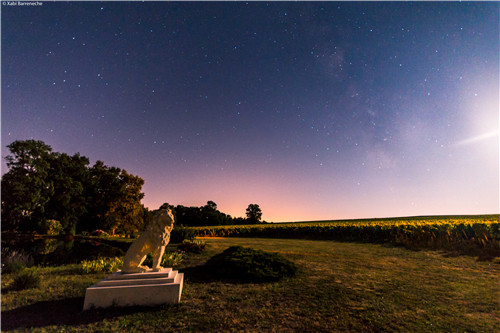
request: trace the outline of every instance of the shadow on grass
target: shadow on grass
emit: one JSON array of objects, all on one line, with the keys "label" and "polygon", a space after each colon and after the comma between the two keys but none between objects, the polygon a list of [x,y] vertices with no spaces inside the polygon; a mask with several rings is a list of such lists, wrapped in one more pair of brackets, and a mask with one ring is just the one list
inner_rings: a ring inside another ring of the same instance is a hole
[{"label": "shadow on grass", "polygon": [[[211,273],[208,268],[204,265],[199,265],[185,268],[180,270],[184,275],[187,283],[196,283],[203,284],[207,283],[220,282],[234,284],[263,284],[275,282],[279,280],[286,280],[293,279],[297,276],[289,277],[283,277],[279,279],[273,280],[265,280],[261,281],[255,280],[249,280],[238,278],[230,278],[216,274]],[[298,268],[296,275],[302,274],[302,270]]]},{"label": "shadow on grass", "polygon": [[205,265],[201,265],[197,266],[187,267],[180,270],[185,276],[187,282],[200,283],[222,282],[237,283],[241,283],[241,281],[237,281],[223,278],[216,276],[209,271]]},{"label": "shadow on grass", "polygon": [[132,307],[99,309],[94,309],[87,311],[82,311],[84,301],[84,297],[77,297],[51,301],[43,301],[30,305],[21,307],[11,310],[1,311],[2,325],[2,331],[24,328],[39,328],[54,325],[83,325],[97,322],[102,320],[140,312],[148,312],[157,311],[165,306],[155,307]]}]

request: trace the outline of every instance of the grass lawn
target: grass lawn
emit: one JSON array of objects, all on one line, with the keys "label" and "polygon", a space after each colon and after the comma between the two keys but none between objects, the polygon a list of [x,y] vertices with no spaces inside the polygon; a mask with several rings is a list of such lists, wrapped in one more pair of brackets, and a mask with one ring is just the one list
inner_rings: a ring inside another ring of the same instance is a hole
[{"label": "grass lawn", "polygon": [[[42,288],[19,291],[8,290],[12,278],[9,274],[2,274],[2,331],[19,330],[40,331],[119,331],[133,332],[162,331],[169,332],[192,331],[231,332],[321,332],[343,331],[364,332],[382,331],[395,332],[495,332],[500,326],[500,260],[481,261],[469,256],[451,256],[433,251],[411,251],[404,248],[385,245],[301,240],[241,238],[207,239],[207,249],[202,255],[191,255],[178,268],[186,274],[181,304],[154,308],[133,308],[81,311],[86,288],[108,274],[79,274],[76,265],[39,269],[42,279]],[[297,277],[272,283],[258,284],[237,284],[205,279],[202,270],[193,268],[232,245],[241,245],[279,253],[300,266],[301,270]]]}]

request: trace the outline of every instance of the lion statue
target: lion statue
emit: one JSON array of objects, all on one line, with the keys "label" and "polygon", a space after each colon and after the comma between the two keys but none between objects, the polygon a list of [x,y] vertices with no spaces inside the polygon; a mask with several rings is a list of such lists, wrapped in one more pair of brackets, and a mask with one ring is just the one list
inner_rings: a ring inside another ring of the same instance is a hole
[{"label": "lion statue", "polygon": [[153,258],[152,271],[159,271],[162,269],[161,264],[162,257],[166,246],[169,242],[170,238],[170,234],[173,228],[174,222],[174,218],[171,210],[162,209],[157,211],[141,236],[132,243],[125,255],[122,269],[122,273],[138,273],[147,271],[150,268],[146,266],[141,266],[147,255],[152,252]]}]

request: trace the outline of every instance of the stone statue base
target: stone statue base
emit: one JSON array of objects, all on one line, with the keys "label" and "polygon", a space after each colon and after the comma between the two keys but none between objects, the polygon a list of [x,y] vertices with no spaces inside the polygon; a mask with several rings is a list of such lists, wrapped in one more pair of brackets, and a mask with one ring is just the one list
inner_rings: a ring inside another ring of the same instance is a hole
[{"label": "stone statue base", "polygon": [[172,304],[180,302],[183,285],[183,273],[179,273],[171,268],[165,268],[155,273],[152,269],[142,273],[123,274],[120,270],[110,275],[105,279],[93,285],[86,290],[83,311],[93,308],[120,307],[127,306],[155,306],[168,303]]}]

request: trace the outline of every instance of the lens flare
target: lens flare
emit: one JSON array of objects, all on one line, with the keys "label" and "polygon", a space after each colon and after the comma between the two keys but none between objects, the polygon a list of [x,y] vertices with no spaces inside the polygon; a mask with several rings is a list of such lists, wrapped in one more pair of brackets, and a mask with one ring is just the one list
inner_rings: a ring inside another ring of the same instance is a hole
[{"label": "lens flare", "polygon": [[494,138],[499,136],[499,131],[492,131],[490,132],[484,133],[479,135],[462,140],[457,142],[456,144],[457,146],[468,145],[477,143],[490,139]]}]

